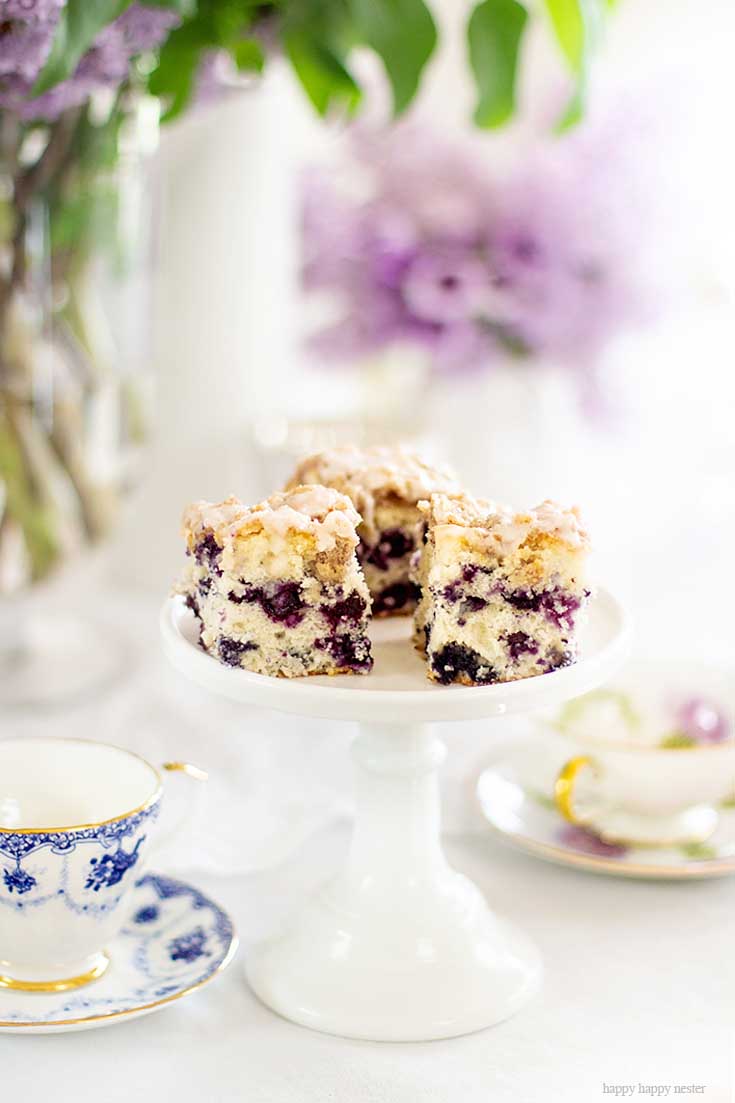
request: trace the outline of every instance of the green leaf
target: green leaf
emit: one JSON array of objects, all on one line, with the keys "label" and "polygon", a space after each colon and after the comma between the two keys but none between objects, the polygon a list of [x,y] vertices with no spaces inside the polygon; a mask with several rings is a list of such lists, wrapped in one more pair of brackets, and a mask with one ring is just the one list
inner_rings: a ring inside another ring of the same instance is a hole
[{"label": "green leaf", "polygon": [[562,133],[578,123],[583,115],[588,89],[590,60],[599,43],[608,0],[545,0],[546,5],[558,43],[572,72],[577,78],[576,86],[570,100],[555,127],[556,133]]},{"label": "green leaf", "polygon": [[557,811],[556,801],[549,795],[541,790],[533,789],[526,789],[526,795],[538,805],[549,811]]},{"label": "green leaf", "polygon": [[118,139],[120,126],[123,118],[121,111],[116,107],[102,124],[93,123],[90,118],[90,113],[87,109],[79,119],[74,138],[74,161],[77,172],[88,173],[92,181],[97,178],[101,170],[112,170],[117,163],[119,151]]},{"label": "green leaf", "polygon": [[200,22],[209,28],[212,44],[218,44],[227,48],[231,46],[240,38],[250,25],[251,13],[246,10],[241,0],[210,0],[200,11]]},{"label": "green leaf", "polygon": [[687,734],[681,731],[675,730],[660,739],[660,747],[666,749],[685,749],[697,746],[696,740]]},{"label": "green leaf", "polygon": [[299,80],[318,113],[323,116],[335,105],[342,105],[350,115],[356,110],[361,98],[360,88],[338,56],[316,37],[303,28],[294,28],[284,34],[284,43],[288,57]]},{"label": "green leaf", "polygon": [[586,46],[586,29],[584,11],[585,0],[544,0],[550,17],[556,38],[571,69],[576,75],[581,73],[584,61]]},{"label": "green leaf", "polygon": [[262,49],[258,42],[253,39],[241,39],[231,49],[231,54],[239,71],[249,71],[262,72],[264,65],[264,57]]},{"label": "green leaf", "polygon": [[530,355],[532,349],[523,338],[512,330],[507,324],[490,318],[482,317],[476,319],[477,323],[484,331],[490,335],[512,356],[522,359]]},{"label": "green leaf", "polygon": [[32,95],[37,96],[53,87],[73,74],[81,58],[91,46],[100,31],[130,6],[131,0],[69,0],[66,7],[62,9],[50,52],[32,90]]},{"label": "green leaf", "polygon": [[241,70],[260,71],[265,63],[259,43],[245,37],[253,18],[255,8],[250,0],[200,0],[196,15],[171,32],[159,53],[157,65],[148,79],[148,88],[152,94],[167,100],[168,107],[161,120],[167,122],[179,115],[189,103],[195,87],[197,70],[205,51],[227,49]]},{"label": "green leaf", "polygon": [[586,76],[582,76],[579,80],[561,116],[557,121],[554,128],[555,133],[562,134],[577,125],[583,117],[586,99],[587,83]]},{"label": "green leaf", "polygon": [[193,92],[200,51],[195,49],[178,51],[175,60],[171,59],[164,65],[159,64],[149,80],[149,89],[152,94],[168,99],[168,105],[161,116],[161,122],[169,122],[180,114],[190,101]]},{"label": "green leaf", "polygon": [[632,734],[641,728],[641,718],[636,710],[633,702],[627,694],[613,689],[598,689],[571,700],[564,705],[558,715],[556,725],[559,730],[570,735],[582,725],[587,725],[591,731],[597,727],[598,720],[595,716],[600,705],[617,713],[617,717],[621,722],[622,729]]},{"label": "green leaf", "polygon": [[715,859],[718,855],[717,850],[712,846],[706,843],[693,841],[693,842],[682,844],[679,849],[683,856],[693,860],[698,860],[705,861]]},{"label": "green leaf", "polygon": [[434,50],[437,39],[436,27],[430,12],[422,0],[349,0],[356,31],[360,40],[373,49],[381,58],[392,87],[395,114],[400,115],[415,96],[423,70]]},{"label": "green leaf", "polygon": [[205,29],[196,22],[192,21],[173,31],[160,50],[158,64],[149,77],[148,87],[151,94],[166,99],[169,103],[162,117],[162,121],[169,121],[179,115],[189,101],[192,94],[201,51],[210,44]]},{"label": "green leaf", "polygon": [[0,479],[3,483],[6,498],[4,514],[15,521],[21,528],[28,553],[33,578],[41,578],[51,569],[61,552],[61,544],[58,533],[58,526],[52,510],[38,498],[23,453],[23,448],[11,418],[0,409]]},{"label": "green leaf", "polygon": [[51,245],[54,252],[69,249],[81,251],[86,243],[94,244],[101,254],[105,249],[113,252],[117,243],[117,224],[118,200],[116,188],[109,184],[105,189],[99,184],[97,189],[83,192],[55,205],[51,220]]},{"label": "green leaf", "polygon": [[520,44],[528,16],[527,11],[517,0],[484,0],[472,12],[468,26],[469,57],[479,94],[474,116],[476,124],[483,127],[498,127],[514,114],[516,77]]}]

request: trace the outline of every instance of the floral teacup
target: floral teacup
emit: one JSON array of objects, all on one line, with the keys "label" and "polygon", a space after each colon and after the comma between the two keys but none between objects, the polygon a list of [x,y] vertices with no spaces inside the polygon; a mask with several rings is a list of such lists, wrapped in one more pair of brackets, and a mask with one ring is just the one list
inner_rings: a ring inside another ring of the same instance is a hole
[{"label": "floral teacup", "polygon": [[605,841],[629,844],[666,846],[704,842],[713,832],[718,824],[719,808],[735,802],[735,691],[732,674],[704,668],[693,674],[691,667],[680,675],[669,667],[643,668],[635,666],[628,678],[571,702],[559,713],[554,725],[566,743],[569,756],[557,775],[554,792],[557,808],[566,819],[595,833]]},{"label": "floral teacup", "polygon": [[[14,739],[0,742],[0,987],[32,991],[62,991],[83,985],[103,974],[110,962],[105,949],[127,919],[130,892],[142,873],[162,801],[162,777],[151,764],[131,752],[105,744],[65,739]],[[183,763],[167,763],[163,768],[206,776]]]}]

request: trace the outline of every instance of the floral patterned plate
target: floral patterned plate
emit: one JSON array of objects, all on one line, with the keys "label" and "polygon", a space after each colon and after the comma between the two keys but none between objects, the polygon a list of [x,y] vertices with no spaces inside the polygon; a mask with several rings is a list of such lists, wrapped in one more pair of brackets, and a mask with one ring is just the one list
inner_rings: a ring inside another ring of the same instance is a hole
[{"label": "floral patterned plate", "polygon": [[477,795],[482,813],[492,828],[516,847],[550,861],[593,872],[626,877],[660,879],[690,879],[713,877],[735,872],[735,804],[721,807],[717,831],[704,843],[666,847],[648,848],[607,843],[588,830],[566,822],[558,812],[551,796],[551,785],[532,784],[525,754],[509,754],[483,771],[478,780]]},{"label": "floral patterned plate", "polygon": [[52,1033],[95,1028],[149,1014],[196,990],[226,968],[236,952],[237,940],[230,917],[216,904],[187,883],[157,874],[147,874],[136,884],[130,918],[108,950],[112,962],[108,972],[100,979],[74,993],[45,994],[0,990],[0,1033]]}]

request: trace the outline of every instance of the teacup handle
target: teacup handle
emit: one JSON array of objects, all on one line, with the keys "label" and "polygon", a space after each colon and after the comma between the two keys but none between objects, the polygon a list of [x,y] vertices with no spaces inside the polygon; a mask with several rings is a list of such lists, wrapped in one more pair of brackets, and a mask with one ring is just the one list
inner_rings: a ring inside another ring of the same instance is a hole
[{"label": "teacup handle", "polygon": [[596,769],[596,762],[587,755],[579,755],[567,761],[558,773],[554,786],[554,799],[557,809],[568,822],[581,827],[587,827],[590,823],[576,811],[574,795],[577,780],[581,772],[587,768]]},{"label": "teacup handle", "polygon": [[162,764],[162,769],[168,772],[180,772],[197,781],[204,782],[208,781],[208,773],[204,770],[194,764],[182,761],[170,761]]},{"label": "teacup handle", "polygon": [[[204,788],[198,784],[193,810],[189,804],[182,814],[169,826],[165,832],[157,831],[153,843],[153,850],[156,851],[167,846],[179,831],[185,819],[191,814],[196,815],[204,795]],[[208,781],[208,773],[194,764],[182,761],[169,761],[161,764],[161,769],[169,773],[179,773],[199,783]]]}]

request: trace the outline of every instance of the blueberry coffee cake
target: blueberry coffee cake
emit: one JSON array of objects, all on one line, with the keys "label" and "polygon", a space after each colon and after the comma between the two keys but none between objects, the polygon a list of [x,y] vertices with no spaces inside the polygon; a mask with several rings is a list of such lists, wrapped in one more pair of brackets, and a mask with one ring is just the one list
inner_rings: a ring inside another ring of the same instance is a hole
[{"label": "blueberry coffee cake", "polygon": [[417,586],[411,577],[411,561],[421,544],[424,526],[417,503],[436,492],[454,492],[460,489],[451,474],[431,466],[410,451],[397,447],[378,446],[363,448],[348,446],[321,452],[301,461],[289,486],[305,482],[323,484],[349,496],[362,519],[358,529],[360,540],[357,553],[373,600],[372,612],[377,616],[412,613],[419,596]]},{"label": "blueberry coffee cake", "polygon": [[427,522],[426,543],[413,575],[423,595],[415,614],[416,645],[425,650],[430,678],[444,684],[455,682],[471,685],[505,682],[545,673],[573,663],[576,658],[575,632],[580,613],[590,594],[585,584],[585,566],[590,544],[576,511],[562,509],[550,500],[524,514],[461,494],[435,494],[418,506]]},{"label": "blueberry coffee cake", "polygon": [[311,674],[368,673],[372,665],[370,643],[366,633],[371,598],[356,556],[358,515],[349,499],[334,489],[317,486],[298,486],[249,508],[232,496],[218,505],[202,501],[190,505],[182,518],[189,562],[179,589],[200,621],[200,642],[204,649],[226,665],[268,675],[294,677]]}]

